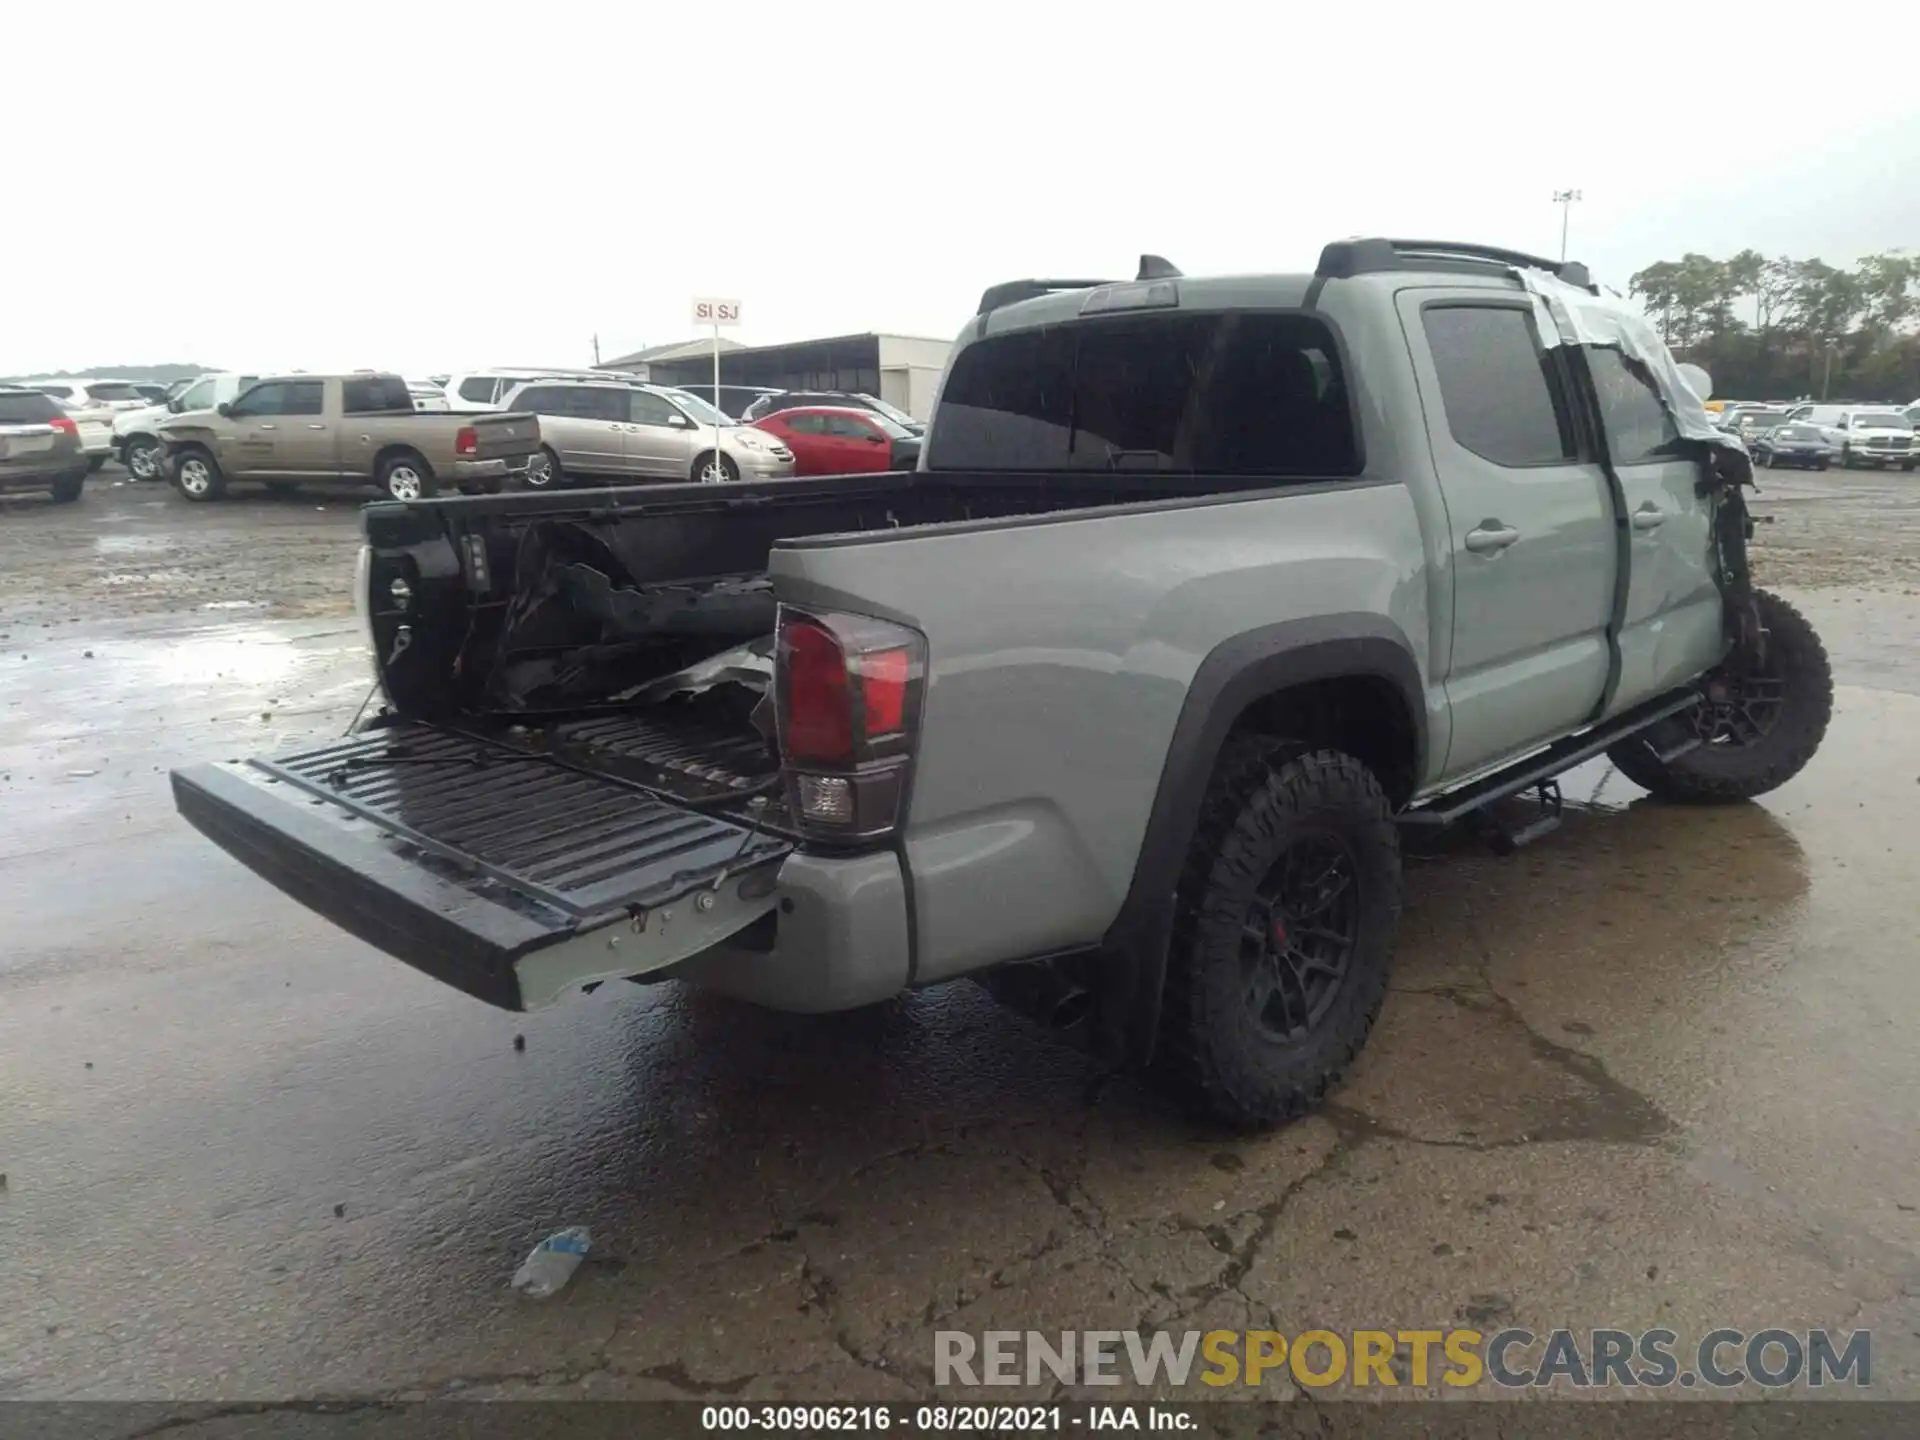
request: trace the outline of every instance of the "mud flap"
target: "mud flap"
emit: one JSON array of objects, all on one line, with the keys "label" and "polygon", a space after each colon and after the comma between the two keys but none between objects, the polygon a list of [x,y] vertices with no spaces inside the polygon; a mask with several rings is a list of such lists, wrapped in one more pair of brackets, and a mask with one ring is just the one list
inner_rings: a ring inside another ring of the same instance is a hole
[{"label": "mud flap", "polygon": [[385,952],[478,998],[514,1011],[548,1004],[585,983],[661,970],[748,928],[776,907],[775,876],[791,845],[732,819],[674,804],[639,786],[474,736],[411,724],[276,759],[191,767],[172,775],[177,808],[195,827],[282,891]]}]

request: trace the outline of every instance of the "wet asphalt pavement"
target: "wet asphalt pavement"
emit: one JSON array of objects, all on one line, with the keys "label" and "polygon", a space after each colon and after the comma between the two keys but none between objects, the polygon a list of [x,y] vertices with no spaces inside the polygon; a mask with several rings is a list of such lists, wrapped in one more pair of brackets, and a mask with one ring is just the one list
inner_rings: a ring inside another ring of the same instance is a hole
[{"label": "wet asphalt pavement", "polygon": [[[1769,483],[1760,571],[1809,611],[1837,661],[1837,717],[1813,766],[1762,804],[1712,811],[1657,806],[1601,764],[1568,777],[1569,823],[1511,859],[1453,841],[1413,860],[1395,984],[1368,1048],[1331,1106],[1270,1138],[1228,1139],[1198,1131],[1130,1078],[1114,1079],[962,985],[852,1016],[784,1018],[668,988],[613,987],[533,1017],[494,1012],[345,937],[243,870],[174,817],[166,770],[340,733],[368,690],[351,604],[352,499],[303,496],[200,508],[108,473],[75,508],[0,501],[0,1398],[276,1399],[291,1396],[534,1395],[906,1398],[927,1390],[934,1329],[1529,1327],[1873,1329],[1875,1392],[1920,1397],[1920,1049],[1912,1041],[1920,910],[1911,822],[1920,793],[1920,482],[1894,474]],[[592,1227],[595,1256],[555,1301],[520,1302],[505,1283],[534,1241],[568,1223]]]}]

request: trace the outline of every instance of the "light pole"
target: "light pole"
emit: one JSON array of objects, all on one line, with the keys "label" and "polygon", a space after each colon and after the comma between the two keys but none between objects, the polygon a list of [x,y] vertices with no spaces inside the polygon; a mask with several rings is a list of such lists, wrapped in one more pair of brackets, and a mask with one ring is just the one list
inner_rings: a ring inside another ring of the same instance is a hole
[{"label": "light pole", "polygon": [[1567,256],[1567,243],[1571,204],[1582,200],[1582,192],[1577,189],[1567,189],[1554,192],[1553,203],[1560,205],[1563,209],[1560,260],[1563,264]]}]

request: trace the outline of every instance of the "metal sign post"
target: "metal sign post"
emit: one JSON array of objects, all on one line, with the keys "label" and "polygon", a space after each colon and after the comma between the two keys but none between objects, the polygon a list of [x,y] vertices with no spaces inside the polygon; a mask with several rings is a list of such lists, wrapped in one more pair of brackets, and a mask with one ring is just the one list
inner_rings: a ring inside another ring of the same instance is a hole
[{"label": "metal sign post", "polygon": [[[704,324],[712,326],[713,362],[713,385],[712,402],[715,410],[720,412],[719,398],[720,380],[721,330],[723,326],[734,326],[740,323],[742,304],[738,298],[725,299],[708,297],[693,299],[693,320],[696,325]],[[714,442],[717,470],[721,441],[720,428],[716,422]]]}]

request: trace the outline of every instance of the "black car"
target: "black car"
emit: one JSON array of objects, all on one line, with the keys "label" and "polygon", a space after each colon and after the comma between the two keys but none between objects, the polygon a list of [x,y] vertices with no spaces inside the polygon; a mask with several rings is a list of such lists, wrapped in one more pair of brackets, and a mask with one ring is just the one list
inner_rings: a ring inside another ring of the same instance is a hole
[{"label": "black car", "polygon": [[873,411],[918,437],[924,435],[925,426],[907,413],[871,395],[855,392],[775,391],[762,396],[751,404],[739,418],[750,423],[781,411],[798,408],[826,407],[848,407]]},{"label": "black car", "polygon": [[1817,427],[1798,423],[1782,423],[1755,436],[1750,445],[1756,463],[1762,467],[1828,469],[1831,461],[1831,446]]}]

